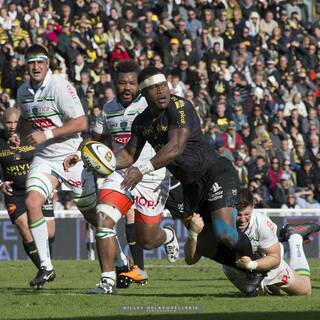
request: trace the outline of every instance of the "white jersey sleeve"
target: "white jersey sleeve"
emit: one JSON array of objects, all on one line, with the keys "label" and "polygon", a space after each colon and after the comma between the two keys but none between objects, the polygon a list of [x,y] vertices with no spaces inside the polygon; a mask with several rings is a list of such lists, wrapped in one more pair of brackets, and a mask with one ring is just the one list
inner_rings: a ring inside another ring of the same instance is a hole
[{"label": "white jersey sleeve", "polygon": [[254,211],[251,218],[250,224],[248,228],[245,232],[251,242],[252,246],[258,248],[265,249],[269,248],[278,242],[277,233],[277,226],[269,217],[258,212]]},{"label": "white jersey sleeve", "polygon": [[61,112],[63,116],[65,121],[70,119],[74,119],[79,117],[85,115],[84,110],[75,88],[66,80],[61,77],[60,76],[59,81],[56,81],[56,89],[57,109]]}]

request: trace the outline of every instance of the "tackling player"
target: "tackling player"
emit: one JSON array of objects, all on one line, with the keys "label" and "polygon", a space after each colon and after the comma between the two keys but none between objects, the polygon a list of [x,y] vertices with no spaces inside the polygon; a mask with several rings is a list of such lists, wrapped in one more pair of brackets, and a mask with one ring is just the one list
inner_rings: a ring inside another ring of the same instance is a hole
[{"label": "tackling player", "polygon": [[[114,226],[123,215],[128,215],[128,211],[134,204],[135,212],[134,218],[135,226],[135,236],[133,229],[127,236],[128,243],[136,241],[145,249],[152,249],[164,244],[170,262],[174,262],[178,255],[178,244],[173,228],[166,226],[162,230],[159,226],[169,190],[169,172],[163,168],[143,176],[143,180],[131,190],[124,191],[120,186],[126,173],[122,170],[113,173],[105,180],[99,190],[97,210],[99,227],[97,228],[96,239],[102,273],[100,282],[95,289],[90,290],[91,293],[114,293],[116,276],[114,270],[114,262],[116,251],[116,247]],[[116,83],[118,99],[106,104],[100,117],[93,128],[93,139],[98,140],[104,135],[111,134],[113,150],[120,152],[130,139],[131,133],[131,126],[135,118],[144,111],[147,106],[145,99],[139,94],[138,77],[139,68],[134,61],[123,61],[117,67],[117,78]],[[135,255],[133,250],[133,259],[138,258],[138,267],[134,266],[130,271],[119,275],[119,282],[133,281],[138,283],[147,280],[147,275],[144,270],[142,252]],[[141,168],[154,156],[155,152],[150,145],[146,144],[135,164]],[[72,162],[77,162],[77,156],[66,158],[65,165],[66,170]],[[133,218],[130,214],[130,222],[133,223]]]},{"label": "tackling player", "polygon": [[[206,142],[202,133],[199,118],[192,104],[183,98],[171,95],[166,78],[159,70],[153,67],[146,67],[139,75],[139,83],[142,94],[146,99],[148,106],[141,114],[137,116],[132,126],[132,132],[131,141],[117,154],[117,168],[128,168],[122,187],[127,190],[137,185],[146,174],[152,173],[160,168],[167,167],[176,179],[180,180],[183,190],[184,204],[184,211],[188,216],[194,212],[210,212],[213,223],[213,232],[216,238],[210,244],[213,249],[217,248],[217,241],[235,250],[241,256],[253,256],[249,239],[242,233],[237,231],[236,226],[237,211],[233,208],[238,203],[239,182],[238,177],[230,161],[218,155],[214,148]],[[152,159],[139,166],[134,164],[134,160],[140,153],[147,141],[154,147],[156,154]]]},{"label": "tackling player", "polygon": [[[40,256],[41,267],[35,278],[30,283],[31,287],[40,287],[47,281],[51,281],[56,277],[48,248],[48,231],[41,209],[46,200],[50,197],[51,193],[59,184],[63,184],[66,189],[72,191],[74,199],[79,209],[84,215],[87,220],[94,224],[96,220],[95,212],[96,200],[94,177],[85,170],[81,161],[68,172],[64,172],[63,161],[68,155],[76,152],[82,140],[80,133],[88,129],[87,119],[79,98],[73,86],[60,75],[54,75],[49,68],[49,57],[46,48],[40,45],[34,44],[28,48],[25,57],[30,80],[25,81],[18,91],[17,99],[21,112],[17,132],[22,136],[27,136],[28,143],[36,147],[35,156],[30,167],[26,184],[27,195],[26,204],[31,232]],[[19,146],[21,141],[17,135],[10,141],[13,146]]]},{"label": "tackling player", "polygon": [[[0,192],[4,193],[6,206],[11,222],[15,224],[22,238],[24,250],[36,267],[40,269],[40,260],[39,255],[31,234],[28,224],[25,202],[25,196],[26,192],[25,185],[27,175],[33,156],[34,146],[27,143],[26,138],[22,138],[20,146],[15,149],[10,148],[8,139],[16,133],[16,129],[20,115],[20,111],[16,108],[7,108],[3,114],[3,123],[4,129],[0,134],[0,164],[3,174],[3,181],[0,181]],[[52,203],[47,203],[44,210],[44,214],[48,228],[49,242],[50,250],[54,239],[55,229],[55,224]]]},{"label": "tackling player", "polygon": [[[255,251],[260,254],[260,258],[253,261],[248,257],[243,257],[236,261],[236,266],[233,267],[224,265],[223,270],[230,281],[242,292],[247,295],[253,296],[259,293],[258,287],[252,293],[252,287],[248,285],[248,280],[245,273],[235,267],[247,270],[263,271],[268,272],[261,284],[264,292],[271,294],[279,293],[280,289],[290,295],[311,295],[310,269],[303,250],[303,242],[311,233],[320,231],[320,226],[314,223],[298,225],[288,225],[282,229],[283,238],[288,241],[290,256],[289,266],[283,259],[283,247],[279,242],[276,234],[277,230],[277,226],[272,222],[270,218],[255,211],[253,211],[254,205],[252,194],[246,190],[242,190],[240,194],[240,202],[238,208],[238,213],[237,222],[239,230],[247,234]],[[185,259],[188,264],[194,264],[203,256],[217,260],[208,243],[212,237],[210,230],[212,223],[208,220],[203,220],[198,214],[194,214],[190,222],[190,226],[189,235],[185,245]]]}]

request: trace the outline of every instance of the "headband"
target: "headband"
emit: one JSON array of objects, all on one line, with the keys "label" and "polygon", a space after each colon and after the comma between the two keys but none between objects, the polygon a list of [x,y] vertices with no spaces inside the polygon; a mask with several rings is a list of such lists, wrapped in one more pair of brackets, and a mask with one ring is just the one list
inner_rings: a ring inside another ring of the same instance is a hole
[{"label": "headband", "polygon": [[151,76],[143,81],[140,85],[140,90],[145,89],[147,87],[167,81],[165,75],[163,74],[158,74]]},{"label": "headband", "polygon": [[33,56],[30,56],[30,57],[26,59],[27,63],[36,61],[47,60],[49,59],[48,56],[44,55],[37,55]]}]

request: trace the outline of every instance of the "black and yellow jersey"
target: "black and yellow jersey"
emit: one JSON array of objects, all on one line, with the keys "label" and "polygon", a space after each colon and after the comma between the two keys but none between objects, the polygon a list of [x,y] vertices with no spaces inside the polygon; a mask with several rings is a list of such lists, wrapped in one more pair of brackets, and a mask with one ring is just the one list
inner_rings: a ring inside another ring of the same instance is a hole
[{"label": "black and yellow jersey", "polygon": [[15,150],[11,150],[9,147],[8,140],[5,136],[3,130],[0,134],[0,163],[2,170],[3,175],[2,180],[5,181],[13,181],[12,189],[14,194],[19,194],[25,191],[25,184],[27,176],[33,156],[34,147],[28,144],[25,138],[21,138],[21,145]]}]

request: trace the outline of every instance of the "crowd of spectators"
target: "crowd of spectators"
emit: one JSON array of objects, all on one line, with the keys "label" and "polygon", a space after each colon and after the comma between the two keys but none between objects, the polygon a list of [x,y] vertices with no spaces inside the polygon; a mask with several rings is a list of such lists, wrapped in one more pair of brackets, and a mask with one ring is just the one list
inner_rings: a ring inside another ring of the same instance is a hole
[{"label": "crowd of spectators", "polygon": [[45,45],[49,49],[52,72],[62,74],[74,84],[91,122],[99,115],[104,104],[114,98],[115,93],[113,81],[119,60],[135,59],[142,70],[148,65],[154,65],[167,75],[171,92],[190,100],[198,111],[206,138],[213,144],[219,153],[233,161],[243,188],[248,187],[254,194],[258,207],[298,207],[307,208],[320,207],[319,169],[320,165],[319,135],[320,131],[320,24],[318,17],[320,13],[320,1],[316,0],[103,0],[28,0],[0,1],[0,110],[14,106],[18,87],[28,77],[24,64],[24,54],[29,44],[36,43]]}]

